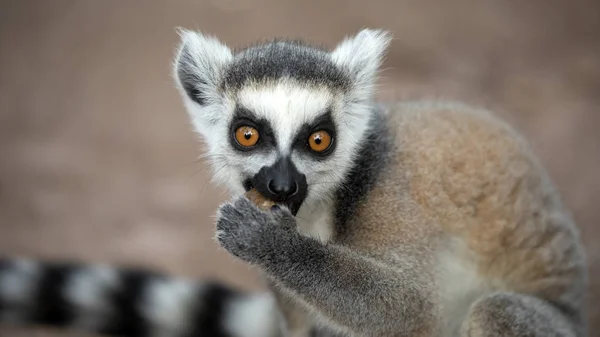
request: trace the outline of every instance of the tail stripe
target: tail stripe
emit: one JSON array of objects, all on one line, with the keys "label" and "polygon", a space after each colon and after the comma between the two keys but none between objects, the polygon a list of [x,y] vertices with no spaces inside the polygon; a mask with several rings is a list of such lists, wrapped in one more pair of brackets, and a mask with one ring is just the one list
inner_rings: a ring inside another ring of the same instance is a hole
[{"label": "tail stripe", "polygon": [[216,283],[207,284],[199,295],[200,297],[199,301],[202,305],[196,310],[195,319],[193,320],[196,324],[188,337],[201,336],[228,337],[232,337],[227,332],[225,318],[227,313],[226,308],[227,303],[235,299],[241,295],[231,289]]},{"label": "tail stripe", "polygon": [[76,318],[73,323],[74,327],[80,330],[89,331],[100,331],[108,322],[113,315],[115,315],[116,306],[113,302],[113,294],[118,291],[122,285],[121,274],[112,268],[101,266],[88,266],[75,269],[67,284],[64,285],[64,295],[72,309],[76,314]]},{"label": "tail stripe", "polygon": [[143,302],[145,289],[156,279],[160,278],[160,276],[145,272],[132,270],[126,270],[120,275],[121,283],[119,287],[109,292],[110,296],[112,313],[108,318],[103,327],[98,330],[100,334],[129,337],[149,336],[149,323],[143,316],[139,306]]},{"label": "tail stripe", "polygon": [[274,303],[268,296],[250,296],[216,282],[193,282],[143,270],[128,268],[115,268],[63,263],[45,263],[23,260],[8,261],[0,259],[0,323],[49,326],[122,337],[275,337],[276,319],[273,313]]},{"label": "tail stripe", "polygon": [[41,271],[41,277],[38,282],[36,296],[34,300],[37,305],[35,309],[32,320],[46,325],[50,325],[58,327],[64,327],[72,324],[75,318],[76,314],[64,294],[64,285],[68,283],[69,278],[74,272],[74,266],[70,265],[56,265],[51,268],[43,268]]}]

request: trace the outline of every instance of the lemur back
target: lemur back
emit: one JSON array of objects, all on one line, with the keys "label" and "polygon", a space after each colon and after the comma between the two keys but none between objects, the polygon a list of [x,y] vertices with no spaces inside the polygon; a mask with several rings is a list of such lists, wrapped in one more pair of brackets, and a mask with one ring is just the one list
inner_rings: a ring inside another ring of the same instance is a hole
[{"label": "lemur back", "polygon": [[[234,337],[333,336],[586,336],[587,266],[578,231],[546,171],[524,139],[511,127],[488,111],[456,103],[432,102],[375,102],[373,83],[391,36],[383,31],[364,30],[330,50],[279,39],[235,52],[214,38],[183,30],[173,72],[195,129],[206,143],[207,156],[214,169],[214,181],[229,188],[233,198],[218,208],[215,237],[223,249],[262,272],[270,291],[264,294],[245,294],[216,283],[183,281],[143,271],[81,265],[68,267],[42,262],[4,262],[0,270],[0,320],[22,324],[46,324],[123,336],[230,336]],[[260,209],[242,194],[254,188],[278,204],[270,210]]]}]

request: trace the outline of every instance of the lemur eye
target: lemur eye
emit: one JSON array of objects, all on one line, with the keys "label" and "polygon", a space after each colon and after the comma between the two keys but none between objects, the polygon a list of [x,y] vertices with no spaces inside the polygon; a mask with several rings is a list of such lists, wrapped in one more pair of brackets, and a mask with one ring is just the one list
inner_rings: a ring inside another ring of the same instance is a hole
[{"label": "lemur eye", "polygon": [[242,126],[236,129],[235,136],[236,140],[239,145],[243,147],[249,147],[253,146],[258,142],[259,138],[259,132],[255,128],[248,126]]},{"label": "lemur eye", "polygon": [[316,152],[322,152],[326,151],[330,147],[332,143],[332,139],[329,133],[325,131],[317,131],[310,136],[308,140],[309,147]]}]

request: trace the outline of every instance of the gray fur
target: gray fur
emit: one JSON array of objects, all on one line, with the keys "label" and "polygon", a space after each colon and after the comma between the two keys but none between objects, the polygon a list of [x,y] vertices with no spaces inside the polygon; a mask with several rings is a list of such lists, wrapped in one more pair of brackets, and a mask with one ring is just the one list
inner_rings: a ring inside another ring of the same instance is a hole
[{"label": "gray fur", "polygon": [[336,201],[335,214],[336,230],[338,234],[342,234],[346,231],[346,227],[348,219],[353,216],[357,205],[368,193],[370,188],[375,184],[381,172],[385,167],[389,160],[390,154],[393,149],[393,136],[386,126],[387,120],[383,114],[384,107],[378,105],[373,107],[373,114],[371,118],[369,130],[363,144],[354,160],[354,164],[342,185],[336,192]]},{"label": "gray fur", "polygon": [[318,49],[301,41],[278,39],[267,43],[255,45],[239,51],[234,57],[232,64],[228,67],[221,85],[224,90],[235,90],[239,89],[250,81],[261,82],[276,80],[283,78],[289,78],[312,85],[324,85],[336,89],[347,89],[350,85],[350,76],[343,70],[335,66],[329,57],[328,52],[322,49]]},{"label": "gray fur", "polygon": [[468,320],[464,322],[462,334],[469,337],[489,337],[518,336],[545,337],[570,337],[581,336],[583,332],[566,319],[558,309],[538,298],[520,294],[510,293],[493,293],[479,300],[473,304]]}]

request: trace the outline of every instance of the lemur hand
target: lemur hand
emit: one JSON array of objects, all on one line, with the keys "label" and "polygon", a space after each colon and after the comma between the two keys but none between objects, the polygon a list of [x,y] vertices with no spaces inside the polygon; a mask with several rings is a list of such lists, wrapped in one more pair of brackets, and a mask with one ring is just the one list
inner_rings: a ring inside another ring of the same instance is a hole
[{"label": "lemur hand", "polygon": [[263,211],[243,195],[233,202],[225,204],[219,208],[217,215],[216,237],[220,245],[231,254],[242,260],[252,264],[258,264],[277,253],[279,244],[290,238],[299,234],[296,230],[296,220],[287,208],[276,206],[272,211]]}]

